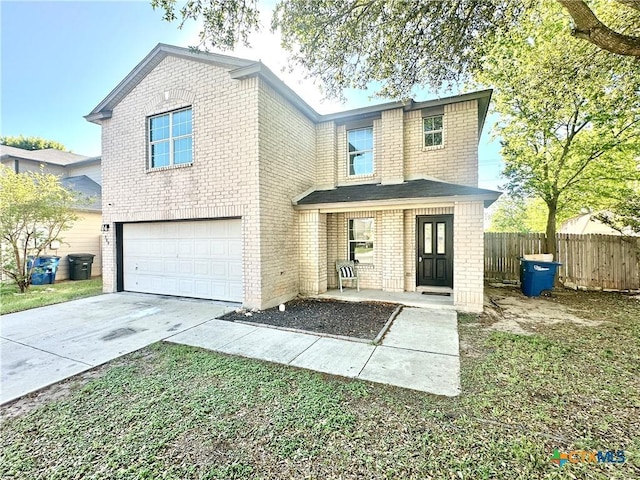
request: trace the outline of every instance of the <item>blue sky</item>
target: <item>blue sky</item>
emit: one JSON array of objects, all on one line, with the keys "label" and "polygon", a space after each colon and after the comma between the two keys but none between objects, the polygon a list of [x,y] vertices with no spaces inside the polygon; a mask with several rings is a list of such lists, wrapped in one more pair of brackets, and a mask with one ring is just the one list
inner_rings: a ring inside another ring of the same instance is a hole
[{"label": "blue sky", "polygon": [[[0,6],[1,57],[0,135],[38,136],[58,141],[74,152],[85,155],[100,155],[100,126],[84,121],[83,115],[88,114],[159,42],[190,47],[198,42],[199,25],[192,22],[182,30],[162,20],[162,13],[151,8],[150,1],[91,1],[39,2],[25,1],[13,2],[1,0]],[[287,65],[286,55],[279,47],[279,39],[266,31],[252,37],[253,48],[239,48],[235,51],[225,53],[262,61],[319,112],[324,113],[365,106],[371,102],[365,92],[348,92],[346,105],[323,100],[317,86],[295,73],[282,73],[282,68]],[[480,143],[480,187],[496,188],[499,183],[500,156],[497,142],[489,142],[489,120]],[[268,19],[271,1],[264,4],[263,21]],[[426,93],[416,96],[415,100],[423,100],[431,96]]]}]

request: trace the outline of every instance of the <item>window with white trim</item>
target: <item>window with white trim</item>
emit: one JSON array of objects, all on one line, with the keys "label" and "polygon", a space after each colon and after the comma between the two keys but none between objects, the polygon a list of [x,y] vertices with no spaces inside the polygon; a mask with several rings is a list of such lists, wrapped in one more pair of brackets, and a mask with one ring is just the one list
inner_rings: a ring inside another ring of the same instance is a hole
[{"label": "window with white trim", "polygon": [[348,220],[348,238],[349,260],[353,261],[358,264],[373,264],[375,252],[374,249],[374,218],[357,218]]},{"label": "window with white trim", "polygon": [[157,168],[192,163],[193,159],[192,124],[192,108],[183,109],[150,117],[148,125],[149,131],[149,168]]},{"label": "window with white trim", "polygon": [[443,122],[443,115],[436,115],[423,118],[423,147],[425,148],[443,146],[444,135]]},{"label": "window with white trim", "polygon": [[347,131],[348,147],[348,172],[350,176],[363,175],[370,175],[374,173],[373,152],[373,127],[367,127]]}]

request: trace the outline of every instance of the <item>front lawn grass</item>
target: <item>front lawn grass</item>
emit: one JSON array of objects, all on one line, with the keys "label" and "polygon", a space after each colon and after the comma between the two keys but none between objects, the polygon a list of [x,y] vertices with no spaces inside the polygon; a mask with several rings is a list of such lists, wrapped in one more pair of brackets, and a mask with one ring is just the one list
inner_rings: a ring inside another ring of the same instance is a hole
[{"label": "front lawn grass", "polygon": [[[580,305],[590,305],[588,316],[608,322],[595,328],[565,324],[542,328],[529,336],[492,331],[486,323],[487,319],[464,315],[459,326],[466,353],[461,356],[462,394],[454,399],[366,382],[341,379],[279,365],[217,354],[196,348],[160,343],[104,366],[98,377],[85,383],[76,379],[67,398],[46,401],[14,417],[11,408],[3,408],[1,478],[92,478],[241,479],[258,478],[529,479],[619,479],[640,478],[640,301],[615,294],[575,293],[583,296]],[[549,459],[556,448],[565,453],[575,449],[625,451],[625,464],[569,463],[558,469]]]},{"label": "front lawn grass", "polygon": [[46,285],[31,285],[25,294],[21,294],[14,284],[2,284],[0,287],[0,313],[4,314],[22,311],[38,307],[59,303],[95,295],[102,294],[102,278],[74,281],[64,281]]}]

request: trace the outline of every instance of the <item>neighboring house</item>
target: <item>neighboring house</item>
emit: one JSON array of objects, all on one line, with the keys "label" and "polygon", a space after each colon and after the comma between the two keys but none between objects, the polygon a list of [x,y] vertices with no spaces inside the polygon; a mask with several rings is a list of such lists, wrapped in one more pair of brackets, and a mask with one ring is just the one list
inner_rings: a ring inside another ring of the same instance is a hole
[{"label": "neighboring house", "polygon": [[90,253],[95,255],[92,270],[92,276],[98,276],[102,274],[101,248],[100,231],[102,222],[101,215],[101,157],[88,157],[55,149],[27,150],[4,145],[0,145],[0,160],[2,164],[12,169],[17,173],[42,170],[60,177],[61,183],[65,188],[74,190],[86,196],[91,198],[91,202],[78,209],[78,219],[69,230],[63,232],[59,248],[55,250],[48,249],[42,254],[55,255],[61,256],[60,266],[56,276],[56,280],[69,279],[68,254],[79,253]]},{"label": "neighboring house", "polygon": [[[572,234],[591,234],[614,235],[619,236],[623,234],[633,236],[637,235],[629,228],[621,232],[600,221],[597,217],[597,212],[588,212],[573,217],[563,222],[558,231],[558,233]],[[603,214],[607,212],[599,212]]]},{"label": "neighboring house", "polygon": [[361,287],[395,292],[440,289],[452,291],[456,309],[480,312],[483,302],[483,208],[497,199],[500,193],[477,188],[478,170],[477,146],[492,92],[484,91],[424,102],[395,102],[327,115],[319,115],[261,63],[160,44],[85,118],[102,126],[103,222],[111,226],[103,244],[103,277],[105,291],[132,291],[242,302],[247,307],[267,308],[301,294],[317,294],[336,287],[335,260],[352,259],[358,263]]}]

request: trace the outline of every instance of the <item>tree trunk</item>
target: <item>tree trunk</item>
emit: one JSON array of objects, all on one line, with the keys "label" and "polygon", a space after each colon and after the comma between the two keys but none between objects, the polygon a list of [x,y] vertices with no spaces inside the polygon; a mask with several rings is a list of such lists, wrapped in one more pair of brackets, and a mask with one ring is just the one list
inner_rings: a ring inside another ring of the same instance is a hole
[{"label": "tree trunk", "polygon": [[[621,34],[613,30],[601,22],[586,3],[582,0],[557,0],[568,12],[576,24],[571,35],[588,41],[603,49],[616,54],[640,57],[640,37]],[[631,2],[624,0],[621,2],[637,9],[638,2]]]},{"label": "tree trunk", "polygon": [[556,261],[557,259],[556,226],[557,202],[557,199],[547,202],[548,212],[546,231],[546,238],[545,253],[553,254],[553,260]]}]

